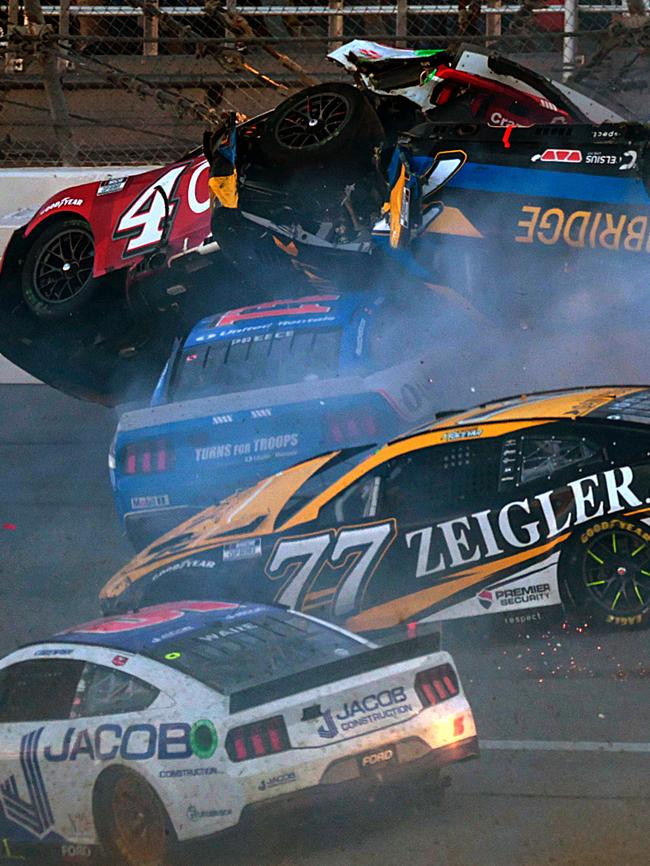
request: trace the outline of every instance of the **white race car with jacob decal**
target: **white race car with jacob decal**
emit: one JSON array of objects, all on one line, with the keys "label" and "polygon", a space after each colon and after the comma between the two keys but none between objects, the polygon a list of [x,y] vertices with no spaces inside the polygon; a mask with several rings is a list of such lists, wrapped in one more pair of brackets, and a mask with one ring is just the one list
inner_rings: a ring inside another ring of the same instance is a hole
[{"label": "white race car with jacob decal", "polygon": [[191,601],[150,607],[131,614],[89,623],[12,653],[0,662],[0,829],[5,855],[42,863],[44,854],[63,861],[106,857],[119,866],[162,866],[183,842],[212,835],[239,823],[244,813],[279,799],[311,799],[384,781],[404,782],[416,779],[438,791],[440,766],[479,755],[475,724],[451,656],[439,650],[439,636],[431,634],[380,647],[335,626],[281,606]]}]

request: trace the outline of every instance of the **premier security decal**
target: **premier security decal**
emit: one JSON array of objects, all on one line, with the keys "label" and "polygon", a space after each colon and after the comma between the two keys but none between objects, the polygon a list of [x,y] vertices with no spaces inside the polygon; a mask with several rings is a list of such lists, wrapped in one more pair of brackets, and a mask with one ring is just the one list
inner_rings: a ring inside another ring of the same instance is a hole
[{"label": "premier security decal", "polygon": [[405,536],[406,545],[417,552],[416,577],[421,578],[456,567],[517,550],[531,547],[546,539],[552,539],[574,527],[605,515],[645,506],[650,500],[640,498],[633,490],[634,474],[631,467],[621,467],[581,478],[569,483],[562,493],[569,492],[559,501],[560,497],[556,491],[548,490],[533,497],[507,503],[498,511],[485,510],[409,532]]}]

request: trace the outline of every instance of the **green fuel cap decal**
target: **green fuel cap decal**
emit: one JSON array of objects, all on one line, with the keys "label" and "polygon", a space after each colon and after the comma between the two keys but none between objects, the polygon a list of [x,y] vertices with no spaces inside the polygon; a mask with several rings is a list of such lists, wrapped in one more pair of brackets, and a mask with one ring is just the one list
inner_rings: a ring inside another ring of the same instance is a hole
[{"label": "green fuel cap decal", "polygon": [[209,720],[202,719],[193,724],[190,733],[190,744],[193,752],[198,758],[207,759],[213,756],[218,746],[218,737],[216,729],[213,723]]}]

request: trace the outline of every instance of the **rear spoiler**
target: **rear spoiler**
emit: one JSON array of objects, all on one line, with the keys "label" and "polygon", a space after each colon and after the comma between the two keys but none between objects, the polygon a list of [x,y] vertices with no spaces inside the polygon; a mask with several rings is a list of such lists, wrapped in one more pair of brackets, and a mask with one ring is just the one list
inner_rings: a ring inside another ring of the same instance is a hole
[{"label": "rear spoiler", "polygon": [[441,639],[439,632],[434,632],[392,643],[291,675],[235,692],[230,695],[230,713],[235,713],[295,694],[299,692],[329,684],[338,680],[369,672],[393,664],[414,659],[440,650]]}]

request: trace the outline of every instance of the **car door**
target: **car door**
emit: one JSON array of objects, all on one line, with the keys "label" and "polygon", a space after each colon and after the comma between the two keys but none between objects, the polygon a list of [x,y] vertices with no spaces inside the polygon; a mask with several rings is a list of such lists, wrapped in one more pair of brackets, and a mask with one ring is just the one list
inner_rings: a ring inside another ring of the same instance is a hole
[{"label": "car door", "polygon": [[[275,600],[339,622],[347,622],[362,611],[383,604],[389,604],[447,579],[450,572],[463,563],[463,541],[456,539],[456,552],[445,558],[441,549],[437,553],[439,564],[430,565],[440,539],[433,539],[435,523],[465,515],[478,503],[498,494],[500,439],[492,439],[479,443],[458,442],[413,450],[383,462],[340,491],[322,506],[316,520],[301,527],[302,533],[276,537],[264,571],[277,585]],[[401,615],[396,607],[393,615]]]},{"label": "car door", "polygon": [[0,671],[0,837],[11,840],[34,841],[55,841],[63,839],[60,827],[68,808],[66,795],[60,796],[53,764],[45,764],[45,755],[65,737],[77,687],[84,665],[81,660],[49,656],[49,650],[36,650],[36,657],[17,662]]}]

